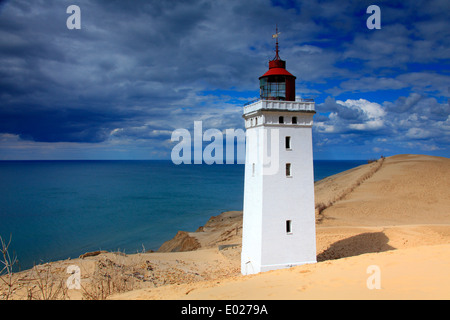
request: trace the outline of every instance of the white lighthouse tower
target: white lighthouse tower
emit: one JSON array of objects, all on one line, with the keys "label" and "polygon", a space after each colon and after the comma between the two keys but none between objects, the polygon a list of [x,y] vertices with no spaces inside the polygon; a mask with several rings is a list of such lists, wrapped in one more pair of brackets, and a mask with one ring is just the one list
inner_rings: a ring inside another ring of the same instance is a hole
[{"label": "white lighthouse tower", "polygon": [[[275,58],[269,62],[269,70],[260,78],[260,100],[245,106],[243,115],[246,129],[246,152],[241,265],[241,271],[244,275],[316,262],[315,211],[312,142],[312,128],[315,105],[313,100],[295,100],[295,77],[286,70],[286,62],[280,59],[277,38]],[[274,37],[278,38],[278,31]]]}]

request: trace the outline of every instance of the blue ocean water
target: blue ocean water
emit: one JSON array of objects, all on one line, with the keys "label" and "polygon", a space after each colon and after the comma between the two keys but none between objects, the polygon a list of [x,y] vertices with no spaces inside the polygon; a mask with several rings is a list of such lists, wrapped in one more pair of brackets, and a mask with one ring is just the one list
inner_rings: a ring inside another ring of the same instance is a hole
[{"label": "blue ocean water", "polygon": [[[7,241],[12,234],[10,250],[17,255],[22,270],[39,263],[77,257],[86,252],[98,250],[120,250],[129,253],[150,249],[157,250],[163,242],[173,237],[178,230],[194,231],[212,216],[231,210],[243,210],[244,165],[175,165],[170,161],[0,161],[0,235]],[[364,164],[366,161],[314,161],[315,180]]]}]

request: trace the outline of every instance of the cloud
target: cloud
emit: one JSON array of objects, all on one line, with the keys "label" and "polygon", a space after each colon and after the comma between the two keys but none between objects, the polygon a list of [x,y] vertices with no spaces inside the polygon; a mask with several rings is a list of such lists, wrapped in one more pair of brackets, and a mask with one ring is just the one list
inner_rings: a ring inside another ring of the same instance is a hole
[{"label": "cloud", "polygon": [[[187,118],[201,113],[218,114],[226,101],[217,102],[218,97],[211,94],[206,102],[204,90],[245,90],[257,88],[257,77],[264,72],[265,55],[273,49],[267,47],[274,24],[258,23],[272,14],[279,17],[284,11],[271,8],[270,3],[263,1],[257,6],[237,1],[224,3],[207,1],[184,2],[180,1],[138,1],[132,2],[78,1],[82,14],[82,28],[78,31],[68,31],[65,25],[66,14],[64,3],[29,3],[21,1],[11,1],[4,6],[0,23],[1,36],[0,47],[0,94],[2,101],[0,108],[0,131],[19,135],[25,139],[47,142],[65,141],[76,142],[100,142],[108,138],[108,132],[119,127],[139,127],[156,118],[162,123],[181,122],[173,118],[180,107],[190,113]],[[223,124],[230,121],[222,116]],[[253,19],[245,19],[249,13]]]},{"label": "cloud", "polygon": [[[277,23],[280,30],[281,57],[287,61],[287,69],[297,77],[297,96],[317,98],[316,133],[320,138],[326,133],[328,146],[341,141],[340,135],[357,134],[349,140],[359,144],[373,136],[393,138],[397,133],[415,140],[422,134],[413,130],[427,124],[428,139],[439,139],[434,141],[440,150],[448,131],[448,104],[442,103],[444,97],[449,97],[449,76],[445,69],[450,43],[445,10],[436,10],[446,2],[432,1],[425,3],[406,2],[401,5],[387,3],[382,5],[382,29],[372,32],[365,28],[367,1],[349,1],[344,4],[333,1],[214,1],[207,0],[179,1],[129,1],[79,0],[82,19],[81,30],[66,29],[67,9],[71,1],[36,1],[12,0],[3,4],[0,14],[0,134],[9,134],[31,143],[72,143],[80,148],[83,144],[105,148],[110,143],[152,148],[160,155],[167,146],[167,133],[177,128],[192,129],[193,121],[204,121],[204,128],[242,128],[242,103],[258,97],[258,78],[267,70],[267,61],[274,56],[274,42],[271,36]],[[396,92],[387,97],[378,92]]]},{"label": "cloud", "polygon": [[420,128],[410,128],[406,133],[406,137],[414,139],[424,139],[428,138],[433,135],[432,134],[429,130],[427,130]]},{"label": "cloud", "polygon": [[384,118],[386,113],[382,106],[376,103],[371,102],[364,99],[354,100],[349,99],[345,101],[336,101],[332,98],[328,97],[323,104],[317,105],[317,110],[322,113],[331,112],[327,118],[319,118],[319,122],[316,117],[316,124],[319,131],[328,132],[334,132],[345,133],[357,131],[369,131],[378,130],[384,127]]},{"label": "cloud", "polygon": [[435,98],[422,95],[416,93],[412,93],[407,97],[399,97],[394,103],[390,102],[384,102],[384,105],[388,111],[393,113],[399,115],[400,118],[411,117],[419,117],[422,119],[428,119],[436,121],[441,121],[446,118],[450,113],[450,103],[439,103]]},{"label": "cloud", "polygon": [[328,148],[342,147],[351,144],[354,149],[370,146],[371,152],[379,153],[383,151],[416,153],[421,152],[434,152],[447,150],[450,140],[450,107],[448,103],[438,103],[436,99],[414,93],[406,97],[400,97],[394,102],[386,101],[381,104],[371,102],[365,99],[340,101],[330,97],[316,107],[320,117],[315,116],[315,123],[313,129],[317,135],[316,144],[318,151],[324,150],[325,141]]}]

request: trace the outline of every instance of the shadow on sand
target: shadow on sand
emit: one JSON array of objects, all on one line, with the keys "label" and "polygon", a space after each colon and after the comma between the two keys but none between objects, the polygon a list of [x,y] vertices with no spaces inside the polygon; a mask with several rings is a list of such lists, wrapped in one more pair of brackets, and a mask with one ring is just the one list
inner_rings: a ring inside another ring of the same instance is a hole
[{"label": "shadow on sand", "polygon": [[372,233],[365,233],[354,236],[335,242],[327,249],[317,255],[317,262],[336,259],[370,253],[381,252],[396,249],[387,244],[390,239],[382,232],[374,232]]}]

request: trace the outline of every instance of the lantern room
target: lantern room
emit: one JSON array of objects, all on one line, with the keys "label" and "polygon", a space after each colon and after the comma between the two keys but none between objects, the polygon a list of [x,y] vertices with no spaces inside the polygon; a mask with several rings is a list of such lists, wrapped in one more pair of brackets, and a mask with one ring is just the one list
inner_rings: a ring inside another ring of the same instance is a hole
[{"label": "lantern room", "polygon": [[260,82],[260,98],[263,100],[272,100],[295,101],[295,79],[297,78],[286,70],[286,62],[279,57],[278,38],[279,32],[272,36],[277,39],[276,44],[276,55],[274,59],[269,62],[269,70],[259,78]]}]

